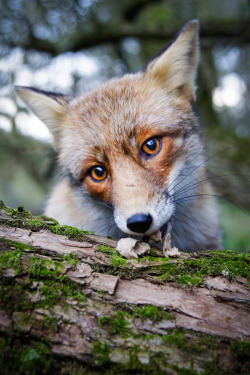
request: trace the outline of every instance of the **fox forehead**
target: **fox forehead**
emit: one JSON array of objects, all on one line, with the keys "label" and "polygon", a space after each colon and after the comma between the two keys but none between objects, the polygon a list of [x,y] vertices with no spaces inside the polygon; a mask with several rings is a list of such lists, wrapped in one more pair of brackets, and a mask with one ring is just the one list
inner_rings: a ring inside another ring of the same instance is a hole
[{"label": "fox forehead", "polygon": [[160,87],[153,88],[148,84],[141,73],[134,75],[127,75],[119,79],[113,79],[104,84],[96,90],[82,95],[71,101],[67,119],[67,130],[71,130],[71,134],[67,131],[67,143],[70,137],[75,135],[74,146],[80,142],[82,145],[83,149],[88,149],[88,154],[95,149],[111,149],[124,148],[126,144],[133,146],[143,142],[150,137],[164,133],[170,133],[183,130],[190,122],[190,103],[183,98],[174,96],[170,93],[167,95],[164,89]]}]

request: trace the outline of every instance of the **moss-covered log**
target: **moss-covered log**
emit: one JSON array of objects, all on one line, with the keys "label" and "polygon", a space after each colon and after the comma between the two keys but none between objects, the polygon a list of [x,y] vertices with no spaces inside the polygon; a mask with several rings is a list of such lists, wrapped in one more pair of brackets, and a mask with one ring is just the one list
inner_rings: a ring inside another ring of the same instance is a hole
[{"label": "moss-covered log", "polygon": [[247,374],[249,370],[250,334],[249,304],[250,296],[248,285],[250,256],[246,254],[237,254],[227,251],[182,254],[178,259],[163,258],[160,250],[153,248],[151,254],[138,259],[126,260],[115,251],[116,241],[69,227],[60,227],[55,220],[44,217],[33,217],[21,207],[15,210],[0,205],[0,362],[1,374],[143,374]]}]

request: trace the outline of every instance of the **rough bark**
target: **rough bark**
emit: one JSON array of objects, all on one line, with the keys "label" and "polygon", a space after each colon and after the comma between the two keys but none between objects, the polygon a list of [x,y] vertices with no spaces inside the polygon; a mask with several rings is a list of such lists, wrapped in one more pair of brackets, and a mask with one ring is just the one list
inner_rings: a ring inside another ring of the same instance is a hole
[{"label": "rough bark", "polygon": [[228,252],[182,253],[179,258],[171,259],[163,258],[161,251],[153,247],[150,256],[126,261],[115,252],[116,241],[91,234],[69,227],[60,227],[54,220],[44,217],[33,217],[21,207],[16,210],[6,208],[2,203],[0,213],[0,350],[0,366],[5,374],[36,374],[40,373],[59,374],[117,374],[247,374],[249,366],[250,326],[248,303],[250,295],[246,278],[249,274],[249,255]]}]

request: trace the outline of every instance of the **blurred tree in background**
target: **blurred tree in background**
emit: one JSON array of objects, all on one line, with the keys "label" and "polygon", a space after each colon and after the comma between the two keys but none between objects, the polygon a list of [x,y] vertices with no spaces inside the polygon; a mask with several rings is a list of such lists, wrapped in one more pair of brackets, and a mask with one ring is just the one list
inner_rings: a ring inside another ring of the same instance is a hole
[{"label": "blurred tree in background", "polygon": [[55,178],[55,153],[51,145],[51,136],[45,126],[29,112],[15,95],[13,89],[14,84],[37,87],[42,89],[70,94],[75,94],[91,89],[111,77],[138,70],[159,51],[188,20],[196,18],[200,20],[201,28],[201,58],[198,76],[197,107],[205,132],[210,177],[216,187],[218,195],[226,198],[236,204],[222,203],[222,219],[225,232],[226,246],[233,249],[247,250],[250,246],[250,216],[247,212],[250,208],[250,128],[249,124],[250,112],[249,86],[250,34],[250,5],[248,0],[189,0],[63,0],[1,0],[0,5],[0,198],[13,207],[22,203],[35,214],[41,213],[47,193]]}]

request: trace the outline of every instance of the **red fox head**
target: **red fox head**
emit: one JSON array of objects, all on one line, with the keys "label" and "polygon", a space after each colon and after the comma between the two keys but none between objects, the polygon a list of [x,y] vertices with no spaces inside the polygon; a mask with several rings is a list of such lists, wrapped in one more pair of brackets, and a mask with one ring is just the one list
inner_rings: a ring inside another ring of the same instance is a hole
[{"label": "red fox head", "polygon": [[165,231],[175,210],[175,203],[172,198],[176,183],[183,169],[194,156],[200,154],[200,144],[196,129],[197,124],[191,105],[195,97],[194,83],[198,56],[198,21],[189,21],[180,32],[170,46],[148,64],[145,70],[116,79],[112,79],[95,90],[76,97],[71,97],[26,87],[16,87],[17,92],[33,111],[51,130],[59,156],[59,161],[65,175],[69,176],[74,186],[77,186],[89,195],[89,199],[105,201],[113,210],[114,220],[120,231],[131,234],[150,234],[159,230]]}]

